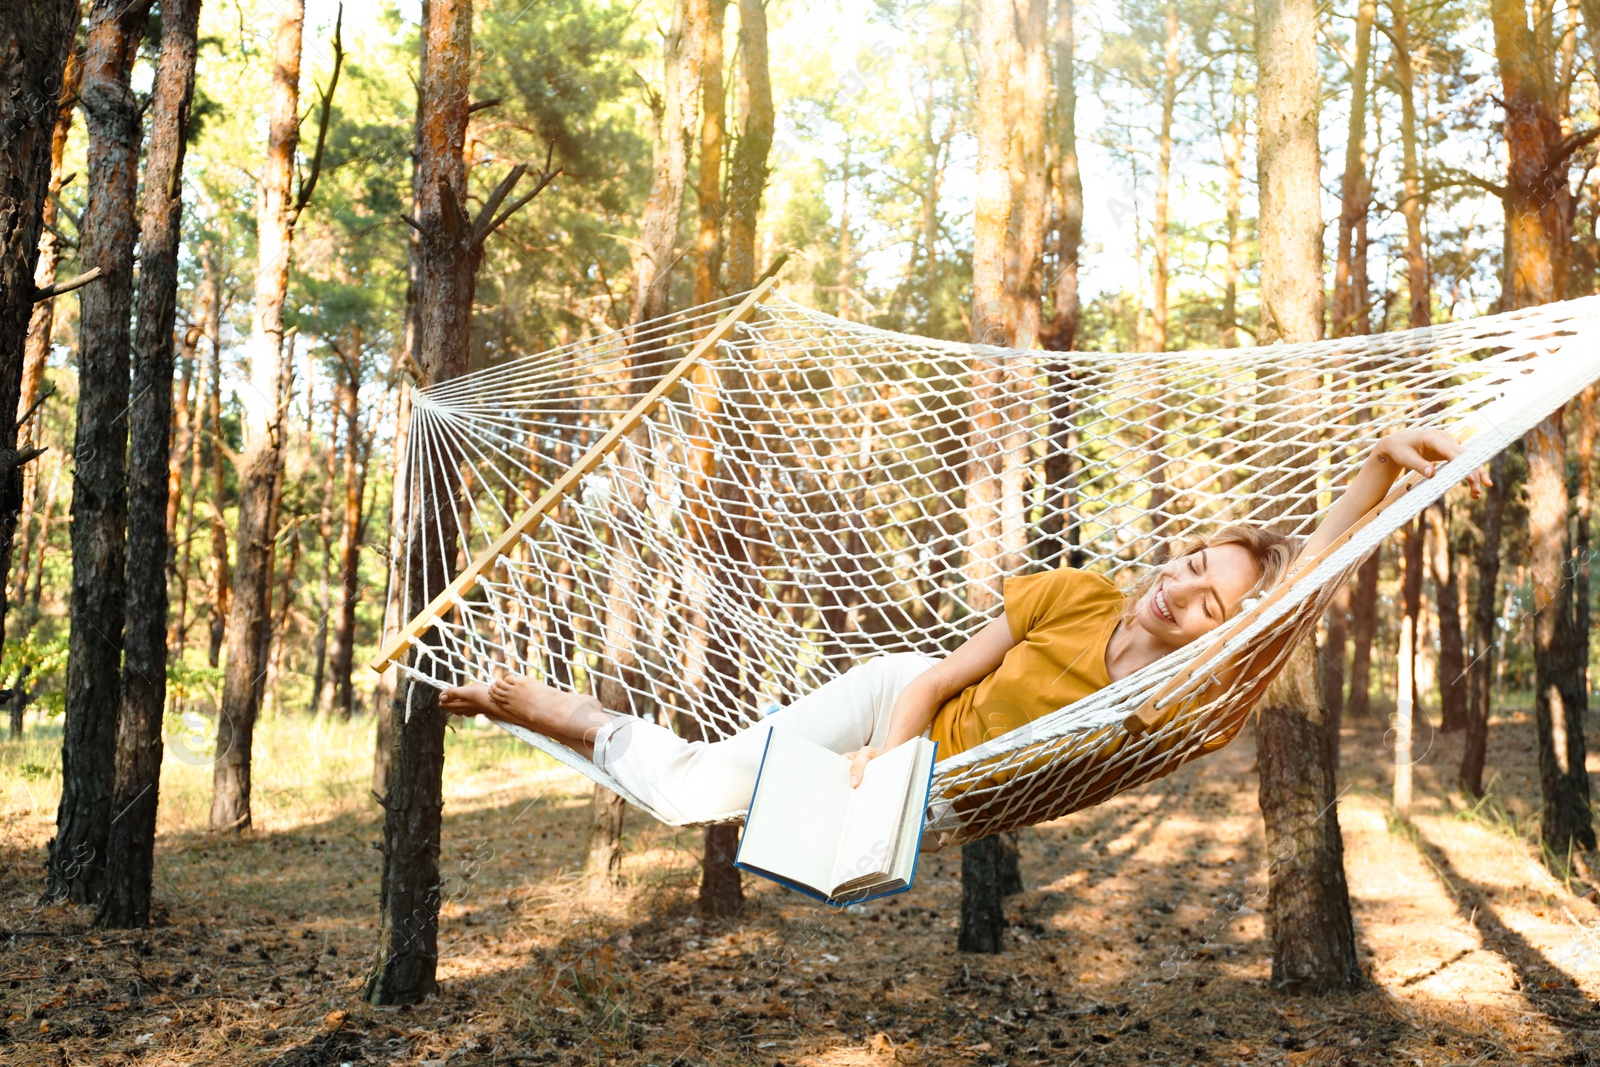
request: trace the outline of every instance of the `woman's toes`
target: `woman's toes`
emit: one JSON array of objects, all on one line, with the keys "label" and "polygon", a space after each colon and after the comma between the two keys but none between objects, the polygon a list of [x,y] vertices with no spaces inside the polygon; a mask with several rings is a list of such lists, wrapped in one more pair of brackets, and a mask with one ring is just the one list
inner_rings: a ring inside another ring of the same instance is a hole
[{"label": "woman's toes", "polygon": [[452,687],[442,692],[440,698],[440,705],[451,713],[466,716],[493,712],[493,705],[489,695],[489,688],[481,683],[474,683],[464,686]]}]

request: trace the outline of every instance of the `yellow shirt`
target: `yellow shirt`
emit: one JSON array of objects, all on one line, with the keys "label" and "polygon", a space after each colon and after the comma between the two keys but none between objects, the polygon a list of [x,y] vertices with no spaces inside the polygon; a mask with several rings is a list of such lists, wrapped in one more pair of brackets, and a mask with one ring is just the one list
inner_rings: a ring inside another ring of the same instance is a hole
[{"label": "yellow shirt", "polygon": [[933,718],[930,737],[938,743],[941,760],[1011,731],[1111,684],[1105,661],[1106,647],[1124,608],[1124,595],[1106,577],[1070,568],[1007,578],[1002,586],[1004,607],[1015,642],[997,669],[942,705]]}]

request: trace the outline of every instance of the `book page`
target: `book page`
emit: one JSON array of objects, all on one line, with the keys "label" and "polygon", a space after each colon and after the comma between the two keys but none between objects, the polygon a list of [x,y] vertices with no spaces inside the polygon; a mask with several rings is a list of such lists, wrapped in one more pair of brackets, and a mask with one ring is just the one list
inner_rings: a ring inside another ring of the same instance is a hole
[{"label": "book page", "polygon": [[773,729],[740,845],[739,862],[805,885],[826,896],[830,889],[840,831],[850,803],[849,760],[794,733]]},{"label": "book page", "polygon": [[918,746],[907,742],[868,762],[861,785],[854,789],[840,834],[837,861],[829,888],[884,873],[890,870],[906,809],[912,771],[917,761]]},{"label": "book page", "polygon": [[930,786],[930,776],[935,757],[936,744],[918,744],[918,757],[912,769],[906,801],[906,809],[896,855],[892,859],[888,871],[897,879],[909,884],[915,871],[923,826],[923,818]]}]

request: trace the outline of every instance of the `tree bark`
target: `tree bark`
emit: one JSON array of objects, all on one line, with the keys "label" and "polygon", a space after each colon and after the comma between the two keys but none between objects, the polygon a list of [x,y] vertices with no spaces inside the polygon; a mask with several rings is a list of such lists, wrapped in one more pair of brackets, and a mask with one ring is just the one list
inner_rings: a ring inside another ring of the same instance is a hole
[{"label": "tree bark", "polygon": [[250,382],[245,394],[244,440],[239,463],[239,492],[232,596],[226,623],[223,691],[218,723],[210,826],[215,830],[241,831],[250,827],[250,780],[253,733],[266,666],[264,651],[269,612],[274,489],[281,469],[285,363],[283,359],[284,317],[294,223],[293,191],[294,159],[299,133],[299,89],[304,21],[304,0],[284,0],[276,32],[271,96],[268,102],[268,153],[261,175],[257,215],[258,257],[250,347]]},{"label": "tree bark", "polygon": [[[464,154],[472,60],[472,5],[470,0],[430,0],[425,4],[416,153],[415,220],[418,231],[418,284],[410,291],[417,305],[410,311],[423,386],[456,378],[467,371],[476,274],[486,240],[498,223],[542,189],[552,175],[544,175],[538,188],[502,211],[500,204],[523,174],[518,167],[488,199],[476,218],[467,214],[467,168]],[[393,712],[392,774],[386,794],[378,951],[364,988],[363,997],[373,1004],[416,1003],[437,989],[438,934],[445,714],[439,705],[437,688],[407,678],[398,685]],[[452,580],[460,535],[459,466],[437,461],[424,473],[416,510],[409,515],[404,544],[413,578],[405,614],[411,618]],[[418,645],[442,641],[436,627],[418,638]],[[425,542],[438,549],[424,555]]]},{"label": "tree bark", "polygon": [[673,23],[664,39],[664,83],[655,148],[651,190],[641,218],[640,239],[633,251],[635,282],[632,322],[638,323],[666,313],[669,280],[691,147],[695,138],[700,71],[711,0],[676,0]]},{"label": "tree bark", "polygon": [[[1267,929],[1273,952],[1273,985],[1294,993],[1354,988],[1360,981],[1337,813],[1332,743],[1316,680],[1314,647],[1302,641],[1263,702],[1257,735],[1261,802],[1268,852],[1276,860],[1268,875]],[[1256,0],[1258,99],[1262,341],[1310,342],[1324,333],[1318,134],[1319,76],[1316,58],[1316,12],[1312,0]],[[1272,378],[1283,407],[1305,412],[1317,404],[1318,383],[1305,367],[1289,364]],[[1315,453],[1284,457],[1311,472]],[[1276,446],[1282,452],[1294,447],[1286,441]]]},{"label": "tree bark", "polygon": [[1008,265],[1006,288],[1011,305],[1012,345],[1030,350],[1039,347],[1042,324],[1042,273],[1048,190],[1045,143],[1049,117],[1048,0],[1016,0],[1018,30],[1012,88],[1016,104],[1013,114],[1016,130],[1012,154],[1018,172],[1013,187],[1016,240]]},{"label": "tree bark", "polygon": [[209,594],[208,664],[213,668],[219,665],[231,600],[231,567],[229,558],[227,525],[225,519],[226,489],[226,458],[221,417],[221,308],[214,303],[208,327],[211,354],[206,417],[211,438],[210,548],[212,563]]},{"label": "tree bark", "polygon": [[[81,292],[79,381],[71,530],[73,572],[63,751],[63,787],[47,872],[47,895],[92,904],[102,891],[115,766],[125,603],[125,544],[130,338],[134,250],[138,234],[136,203],[141,124],[137,101],[128,82],[147,19],[148,4],[98,0],[90,11],[82,93],[89,139],[88,174],[89,201],[83,217],[81,258],[85,267],[100,267],[103,276]],[[0,413],[9,419],[15,404],[0,394]],[[0,520],[16,512],[0,502]],[[10,537],[0,533],[6,552]]]},{"label": "tree bark", "polygon": [[[58,95],[60,103],[51,137],[49,186],[42,203],[37,265],[33,274],[36,286],[42,290],[55,282],[61,244],[56,232],[58,197],[64,185],[63,159],[82,78],[82,60],[76,51],[69,48]],[[33,303],[23,351],[20,392],[16,415],[18,421],[35,408],[42,386],[54,328],[54,297]],[[21,510],[17,526],[22,541],[11,600],[21,602],[26,596],[30,551],[34,543],[30,528],[36,499],[37,466],[30,464],[24,467]],[[37,411],[24,440],[32,442],[41,438],[42,414]],[[76,30],[78,3],[73,0],[71,22]],[[16,433],[24,433],[20,425]]]},{"label": "tree bark", "polygon": [[1582,721],[1588,697],[1582,684],[1585,649],[1579,649],[1573,631],[1570,586],[1566,579],[1568,555],[1568,502],[1563,412],[1559,410],[1533,429],[1525,439],[1528,464],[1527,491],[1534,603],[1535,712],[1542,797],[1541,830],[1546,861],[1554,870],[1565,870],[1573,849],[1592,850],[1597,846],[1589,809],[1590,788],[1586,765],[1586,745]]},{"label": "tree bark", "polygon": [[[723,41],[727,0],[708,0],[708,23],[700,72],[701,110],[700,150],[698,184],[699,235],[695,268],[695,303],[709,303],[720,292],[723,252],[722,221],[728,209],[722,198],[722,174],[726,136]],[[733,861],[737,852],[738,827],[730,824],[708,826],[704,829],[702,872],[698,903],[702,915],[720,917],[735,914],[743,905],[742,878]],[[697,369],[697,397],[711,399],[711,410],[702,414],[703,439],[696,447],[696,465],[703,474],[695,486],[697,499],[703,499],[709,477],[720,487],[713,441],[718,430],[714,360]],[[702,650],[705,671],[719,674],[714,684],[723,692],[737,692],[738,680],[725,648]],[[711,641],[721,641],[726,634],[702,613],[700,618]],[[697,517],[697,537],[702,543],[717,535],[709,529],[703,511]],[[728,574],[716,574],[713,580],[728,582]]]},{"label": "tree bark", "polygon": [[121,928],[147,926],[149,919],[166,685],[169,458],[171,450],[172,389],[181,210],[180,188],[194,82],[196,38],[201,0],[163,0],[160,51],[151,102],[140,236],[140,279],[132,383],[136,403],[131,404],[127,528],[127,618],[112,820],[109,829],[106,884],[100,898],[97,925]]},{"label": "tree bark", "polygon": [[[1356,988],[1361,982],[1343,863],[1342,838],[1337,819],[1335,770],[1324,728],[1311,716],[1288,711],[1269,695],[1270,706],[1263,710],[1258,727],[1258,752],[1260,756],[1260,802],[1268,824],[1268,935],[1273,947],[1272,986],[1293,994],[1318,993]],[[1289,664],[1284,673],[1304,674],[1311,664]],[[1306,686],[1298,699],[1313,703],[1316,692]],[[1309,644],[1303,643],[1294,655],[1308,661]],[[1282,759],[1275,754],[1310,753],[1310,758]]]},{"label": "tree bark", "polygon": [[722,177],[726,132],[723,43],[727,0],[705,0],[707,23],[704,41],[704,53],[699,73],[699,90],[701,97],[700,152],[697,184],[698,218],[697,253],[694,266],[694,299],[696,304],[704,304],[714,300],[719,290],[723,256],[722,219],[727,209],[722,198]]},{"label": "tree bark", "polygon": [[1407,232],[1406,254],[1409,302],[1409,326],[1415,330],[1431,324],[1431,301],[1423,234],[1421,178],[1418,157],[1418,123],[1414,99],[1414,79],[1411,63],[1411,43],[1407,14],[1408,0],[1391,0],[1394,63],[1397,89],[1401,105],[1402,172],[1403,190],[1401,205]]},{"label": "tree bark", "polygon": [[756,276],[755,227],[768,174],[767,161],[774,133],[774,118],[768,62],[767,35],[764,0],[739,0],[739,66],[741,86],[739,97],[739,135],[730,164],[728,206],[729,225],[727,254],[730,288],[737,293],[753,288]]},{"label": "tree bark", "polygon": [[[1008,346],[1013,340],[1005,282],[1007,226],[1011,211],[1009,128],[1005,112],[1014,36],[1012,0],[981,0],[978,7],[977,196],[974,213],[972,332],[975,345]],[[1010,426],[1015,406],[1012,362],[982,346],[974,351],[970,368],[972,403],[970,447],[966,475],[966,545],[962,576],[971,610],[985,614],[999,601],[1001,577],[1018,561],[1006,559],[1009,509],[1021,502],[1008,500],[1008,469],[1018,466]],[[963,846],[963,900],[958,944],[963,950],[1000,953],[1005,929],[1000,888],[1011,879],[1006,869],[1016,858],[997,834]]]},{"label": "tree bark", "polygon": [[1366,171],[1365,137],[1372,30],[1376,15],[1376,0],[1359,0],[1354,31],[1354,57],[1350,75],[1351,83],[1346,147],[1341,193],[1341,206],[1333,292],[1332,332],[1335,337],[1367,334],[1370,329],[1367,312],[1369,297],[1365,282],[1365,251],[1358,239],[1358,231],[1366,216],[1371,196]]},{"label": "tree bark", "polygon": [[[1345,159],[1341,191],[1341,207],[1333,289],[1332,332],[1336,338],[1369,332],[1364,244],[1358,239],[1371,201],[1366,172],[1365,136],[1372,28],[1376,12],[1376,0],[1359,0],[1356,17]],[[1347,646],[1351,624],[1351,587],[1346,583],[1336,593],[1325,616],[1327,639],[1319,659],[1323,704],[1327,711],[1334,766],[1339,765],[1339,736],[1345,709],[1344,684],[1349,672]]]},{"label": "tree bark", "polygon": [[1592,507],[1596,406],[1598,390],[1591,384],[1580,395],[1577,401],[1578,409],[1576,498],[1574,504],[1575,529],[1573,546],[1574,624],[1574,638],[1577,648],[1585,651],[1581,656],[1582,686],[1585,692],[1589,691],[1590,664],[1587,653],[1591,631]]},{"label": "tree bark", "polygon": [[[399,381],[394,452],[391,468],[391,494],[389,546],[391,559],[399,559],[405,548],[404,535],[407,528],[409,492],[406,478],[411,410],[410,385]],[[376,721],[372,791],[377,797],[388,794],[392,764],[395,692],[393,672],[385,671],[374,688],[374,705]],[[391,587],[387,590],[382,638],[385,646],[407,621],[402,614],[407,606]],[[414,352],[408,336],[404,345],[407,353]],[[408,304],[415,304],[414,289],[410,289]],[[390,567],[388,581],[392,587],[394,567]]]},{"label": "tree bark", "polygon": [[1550,15],[1535,13],[1540,29],[1530,29],[1523,0],[1491,0],[1489,7],[1501,80],[1508,165],[1503,200],[1506,209],[1505,288],[1501,302],[1502,310],[1512,310],[1561,299],[1571,240],[1573,201],[1569,182],[1570,157],[1577,146],[1564,136],[1559,90],[1547,73],[1555,67],[1549,32]]},{"label": "tree bark", "polygon": [[1007,879],[1004,841],[1001,835],[995,834],[962,845],[962,895],[958,945],[959,951],[992,954],[1002,953],[1005,924],[1002,888]]},{"label": "tree bark", "polygon": [[[1588,696],[1582,683],[1584,658],[1574,641],[1569,585],[1566,581],[1569,509],[1563,412],[1558,409],[1526,435],[1528,512],[1534,603],[1535,712],[1543,803],[1541,825],[1546,863],[1564,870],[1571,850],[1595,848],[1582,720]],[[1537,18],[1531,30],[1523,0],[1491,0],[1490,13],[1501,76],[1508,163],[1503,199],[1506,221],[1504,311],[1562,299],[1572,227],[1573,200],[1568,177],[1570,157],[1577,142],[1565,136],[1561,90],[1548,75],[1555,61],[1548,14]]]},{"label": "tree bark", "polygon": [[1242,205],[1242,176],[1245,136],[1245,104],[1241,78],[1236,75],[1229,80],[1234,87],[1231,96],[1232,112],[1228,126],[1222,137],[1222,153],[1225,173],[1224,192],[1224,212],[1226,247],[1223,269],[1223,301],[1220,340],[1222,347],[1236,347],[1238,342],[1238,313],[1237,306],[1238,284],[1243,262]]},{"label": "tree bark", "polygon": [[[664,41],[663,59],[665,83],[656,142],[652,187],[641,221],[641,239],[635,254],[634,325],[667,314],[671,266],[699,100],[700,70],[710,18],[709,0],[676,0],[673,24]],[[619,593],[607,593],[603,629],[604,648],[611,670],[602,677],[597,695],[603,707],[624,714],[641,714],[647,709],[635,707],[627,680],[638,667],[634,650],[638,621],[627,595],[639,576],[629,545],[617,544],[617,567],[609,585]],[[597,784],[593,796],[585,870],[592,879],[614,881],[621,872],[621,833],[626,804],[620,797]],[[649,343],[637,345],[631,355],[631,389],[637,394],[648,392],[657,354]],[[618,460],[628,466],[628,451],[643,447],[642,428],[619,445]],[[630,485],[628,492],[642,492],[642,486]]]},{"label": "tree bark", "polygon": [[318,601],[319,617],[312,650],[313,663],[311,711],[319,716],[329,715],[332,706],[331,689],[328,685],[327,666],[328,639],[333,609],[331,590],[333,558],[333,512],[340,443],[340,429],[336,411],[332,423],[327,455],[328,459],[321,503],[318,516],[318,537],[322,553],[319,575]]},{"label": "tree bark", "polygon": [[367,463],[365,439],[358,406],[361,369],[361,336],[357,326],[350,353],[341,360],[346,376],[340,387],[341,405],[346,422],[345,434],[343,518],[339,546],[340,610],[331,653],[332,708],[345,718],[349,718],[353,708],[353,675],[357,612],[360,595],[359,568],[364,523],[362,510],[366,487]]},{"label": "tree bark", "polygon": [[[1078,260],[1081,252],[1083,217],[1083,189],[1076,142],[1075,12],[1073,0],[1057,0],[1054,30],[1055,105],[1052,112],[1057,145],[1056,179],[1053,185],[1056,220],[1056,273],[1052,288],[1053,315],[1048,329],[1042,331],[1041,343],[1047,350],[1071,351],[1076,339],[1080,309]],[[1056,485],[1047,472],[1047,483]]]},{"label": "tree bark", "polygon": [[1166,0],[1163,11],[1163,63],[1160,126],[1158,138],[1153,234],[1153,264],[1154,274],[1151,348],[1155,351],[1166,351],[1169,345],[1168,330],[1168,307],[1170,284],[1170,179],[1173,139],[1173,123],[1180,67],[1179,63],[1180,29],[1176,0]]},{"label": "tree bark", "polygon": [[1351,642],[1350,681],[1346,709],[1349,718],[1364,720],[1371,717],[1370,701],[1371,647],[1376,632],[1378,585],[1383,551],[1381,546],[1358,568],[1351,597]]},{"label": "tree bark", "polygon": [[1477,594],[1473,609],[1473,658],[1468,670],[1469,695],[1465,742],[1458,779],[1463,790],[1475,799],[1483,795],[1482,778],[1486,756],[1487,728],[1494,677],[1495,653],[1498,642],[1500,548],[1507,487],[1503,484],[1506,476],[1506,455],[1502,453],[1492,461],[1490,469],[1491,484],[1484,492],[1482,508],[1482,534],[1477,566]]},{"label": "tree bark", "polygon": [[[45,285],[53,280],[56,241],[49,235],[42,251],[40,240],[55,212],[50,194],[60,189],[59,163],[70,121],[72,100],[82,67],[73,57],[73,43],[80,16],[78,0],[55,0],[7,8],[0,17],[0,129],[6,132],[0,143],[0,410],[0,450],[10,456],[17,445],[17,421],[23,413],[28,370],[37,365],[42,376],[43,354],[48,348],[50,301],[35,305],[36,281],[45,274]],[[24,473],[14,465],[0,474],[0,644],[9,603],[2,588],[11,569],[12,541],[24,502]],[[25,572],[14,599],[25,600]]]},{"label": "tree bark", "polygon": [[1466,724],[1467,688],[1465,674],[1464,642],[1461,627],[1460,598],[1456,552],[1450,541],[1449,511],[1444,500],[1439,500],[1425,512],[1431,536],[1429,567],[1434,582],[1438,624],[1439,652],[1437,673],[1441,705],[1441,732],[1454,732],[1464,729]]},{"label": "tree bark", "polygon": [[[1076,98],[1074,0],[1058,0],[1053,33],[1056,96],[1052,113],[1056,160],[1052,185],[1052,205],[1055,216],[1056,273],[1052,288],[1052,317],[1041,332],[1040,343],[1045,350],[1070,351],[1075,343],[1080,312],[1078,266],[1082,240],[1083,192],[1076,142]],[[1040,560],[1049,564],[1078,566],[1082,561],[1076,558],[1079,534],[1075,516],[1074,488],[1076,435],[1074,385],[1066,361],[1051,360],[1048,366],[1050,389],[1050,421],[1043,470],[1046,495],[1039,552]]]}]

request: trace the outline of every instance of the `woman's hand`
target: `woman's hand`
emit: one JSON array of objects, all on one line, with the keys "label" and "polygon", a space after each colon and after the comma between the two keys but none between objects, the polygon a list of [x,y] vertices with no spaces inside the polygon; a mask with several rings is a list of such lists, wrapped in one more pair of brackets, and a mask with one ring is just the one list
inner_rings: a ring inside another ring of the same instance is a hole
[{"label": "woman's hand", "polygon": [[882,753],[879,749],[871,747],[865,747],[844,755],[851,760],[850,777],[850,783],[852,788],[859,786],[868,762]]},{"label": "woman's hand", "polygon": [[[1323,521],[1307,540],[1291,569],[1291,573],[1318,557],[1385,497],[1402,471],[1410,469],[1431,479],[1439,462],[1453,460],[1461,454],[1463,448],[1450,433],[1433,429],[1401,429],[1384,436],[1375,443],[1351,484],[1335,502]],[[1478,470],[1469,474],[1465,480],[1474,498],[1479,498],[1482,488],[1491,484],[1486,470]]]},{"label": "woman's hand", "polygon": [[[1380,464],[1392,462],[1400,468],[1416,471],[1426,477],[1432,477],[1436,469],[1435,463],[1451,461],[1461,454],[1462,448],[1453,436],[1444,431],[1432,429],[1405,429],[1392,432],[1379,440],[1373,448],[1373,459]],[[1486,468],[1469,473],[1465,481],[1474,499],[1479,498],[1483,489],[1491,484]]]}]

